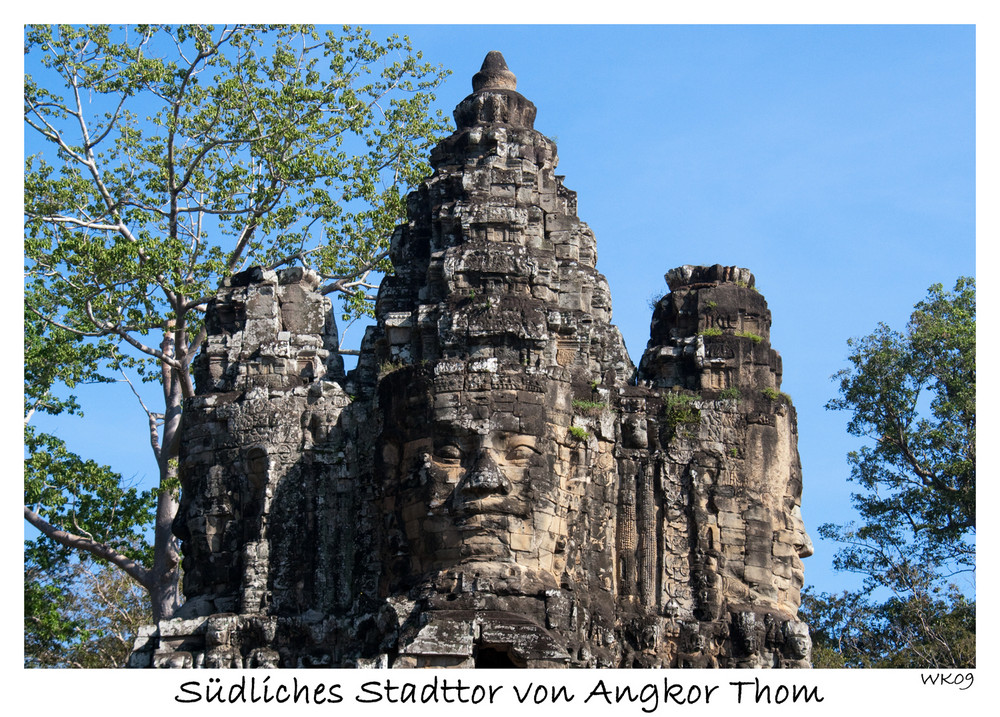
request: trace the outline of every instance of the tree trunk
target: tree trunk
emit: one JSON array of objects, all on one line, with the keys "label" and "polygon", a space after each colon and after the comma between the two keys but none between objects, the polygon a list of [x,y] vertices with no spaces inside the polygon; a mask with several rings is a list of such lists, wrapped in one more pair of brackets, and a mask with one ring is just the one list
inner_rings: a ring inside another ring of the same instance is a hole
[{"label": "tree trunk", "polygon": [[178,540],[172,533],[172,524],[178,508],[178,503],[171,489],[161,491],[158,497],[154,535],[154,559],[149,589],[154,623],[171,618],[181,605],[180,584],[180,558]]},{"label": "tree trunk", "polygon": [[[158,497],[154,533],[154,558],[150,583],[151,608],[155,622],[172,617],[181,604],[180,585],[180,554],[178,541],[171,529],[179,507],[177,496],[180,487],[178,470],[179,444],[186,371],[175,369],[165,362],[161,362],[161,374],[165,408],[160,449],[157,456],[160,472],[160,490]],[[172,320],[165,329],[161,346],[164,356],[175,357],[177,353]]]}]

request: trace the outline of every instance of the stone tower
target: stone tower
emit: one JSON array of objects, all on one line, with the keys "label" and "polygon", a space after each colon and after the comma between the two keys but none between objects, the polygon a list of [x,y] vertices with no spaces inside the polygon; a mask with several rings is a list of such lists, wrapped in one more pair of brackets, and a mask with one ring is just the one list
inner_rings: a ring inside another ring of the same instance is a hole
[{"label": "stone tower", "polygon": [[535,110],[498,52],[490,52],[455,114],[457,129],[430,154],[434,172],[408,199],[408,220],[391,237],[392,274],[383,282],[357,368],[344,376],[329,306],[308,270],[250,271],[227,280],[209,311],[209,339],[198,361],[197,395],[186,407],[182,457],[183,502],[174,528],[183,543],[186,602],[178,618],[151,627],[138,640],[135,666],[653,667],[808,666],[808,632],[796,616],[804,557],[812,551],[800,515],[801,482],[794,408],[780,391],[781,363],[769,340],[770,315],[749,271],[734,267],[682,267],[667,274],[671,292],[656,305],[649,344],[636,370],[611,319],[610,291],[597,266],[595,235],[576,215],[576,197],[556,174],[556,145],[534,129]]}]

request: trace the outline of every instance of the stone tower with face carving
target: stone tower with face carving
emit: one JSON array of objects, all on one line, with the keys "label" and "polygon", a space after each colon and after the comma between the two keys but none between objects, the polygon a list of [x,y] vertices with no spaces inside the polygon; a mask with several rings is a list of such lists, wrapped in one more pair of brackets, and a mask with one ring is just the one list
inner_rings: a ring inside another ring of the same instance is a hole
[{"label": "stone tower with face carving", "polygon": [[456,131],[432,151],[433,175],[408,197],[408,220],[391,238],[392,275],[384,280],[356,370],[345,376],[336,353],[336,331],[314,275],[299,269],[246,272],[227,281],[209,311],[210,337],[198,362],[198,394],[186,407],[181,508],[174,529],[183,542],[186,602],[179,617],[145,630],[132,657],[135,666],[654,667],[781,667],[809,665],[808,631],[796,618],[804,557],[812,551],[800,515],[801,482],[794,408],[780,391],[781,363],[769,342],[770,315],[749,271],[735,267],[682,267],[667,273],[671,291],[655,308],[650,343],[636,370],[612,321],[609,285],[598,271],[594,233],[576,216],[576,197],[556,174],[556,145],[534,129],[536,107],[522,95],[501,54],[491,51],[455,113]]}]

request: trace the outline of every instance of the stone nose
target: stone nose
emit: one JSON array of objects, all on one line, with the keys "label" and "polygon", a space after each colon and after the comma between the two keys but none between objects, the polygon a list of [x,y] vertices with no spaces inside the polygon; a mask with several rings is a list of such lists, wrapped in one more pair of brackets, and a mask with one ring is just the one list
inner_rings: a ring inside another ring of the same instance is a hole
[{"label": "stone nose", "polygon": [[791,513],[795,526],[798,535],[794,543],[797,554],[799,558],[805,558],[814,554],[814,547],[810,537],[806,531],[799,504],[792,507]]},{"label": "stone nose", "polygon": [[510,493],[512,485],[508,478],[504,475],[498,464],[488,452],[481,453],[460,486],[461,493],[477,498],[493,494],[506,495]]},{"label": "stone nose", "polygon": [[809,535],[803,531],[801,540],[801,544],[795,546],[799,558],[805,558],[814,554],[814,547]]}]

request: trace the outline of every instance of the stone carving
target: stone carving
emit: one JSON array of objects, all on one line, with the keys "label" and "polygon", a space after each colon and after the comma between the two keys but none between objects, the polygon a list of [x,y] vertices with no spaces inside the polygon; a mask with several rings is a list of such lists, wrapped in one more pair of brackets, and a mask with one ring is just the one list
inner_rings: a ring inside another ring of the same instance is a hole
[{"label": "stone carving", "polygon": [[208,312],[209,337],[196,367],[197,394],[186,407],[181,464],[183,491],[175,531],[183,542],[186,602],[177,618],[146,629],[137,642],[132,665],[164,667],[502,667],[805,667],[811,658],[807,628],[796,620],[803,558],[812,552],[800,513],[802,483],[794,407],[780,391],[781,361],[769,342],[770,313],[747,268],[682,266],[667,273],[670,292],[655,306],[649,343],[636,370],[612,321],[609,285],[596,268],[596,239],[576,214],[576,197],[556,174],[556,145],[532,128],[537,109],[521,94],[501,54],[491,51],[455,113],[457,129],[431,152],[434,173],[408,199],[409,220],[392,237],[390,256],[396,271],[383,282],[357,368],[344,375],[329,303],[318,291],[318,277],[305,269],[249,270],[226,281]]}]

